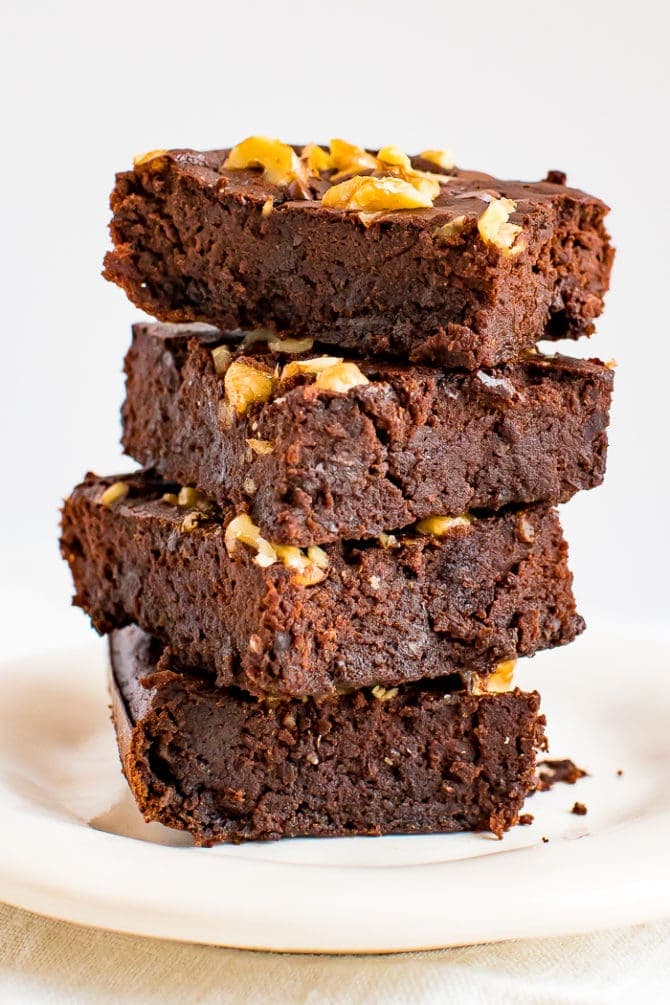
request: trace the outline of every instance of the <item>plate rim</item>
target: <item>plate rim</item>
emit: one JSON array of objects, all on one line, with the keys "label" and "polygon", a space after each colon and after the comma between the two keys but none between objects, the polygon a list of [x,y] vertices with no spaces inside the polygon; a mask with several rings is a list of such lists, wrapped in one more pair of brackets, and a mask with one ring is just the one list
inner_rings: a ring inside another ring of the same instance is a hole
[{"label": "plate rim", "polygon": [[[38,808],[2,786],[3,825],[0,829],[0,899],[20,908],[67,922],[133,935],[236,948],[295,953],[363,954],[409,952],[521,938],[567,935],[670,917],[670,875],[663,881],[670,835],[670,809],[635,817],[580,838],[505,850],[503,855],[494,854],[437,862],[365,865],[273,861],[231,854],[212,856],[207,849],[160,845],[103,831]],[[77,661],[71,673],[79,673],[79,662],[102,657],[89,647],[57,651],[10,663],[43,672],[45,662]],[[542,879],[541,889],[526,893],[523,913],[514,915],[514,878],[528,868]],[[375,898],[375,910],[358,911],[362,886],[368,899]],[[613,862],[627,866],[612,885]],[[172,870],[172,863],[188,855],[189,867]],[[164,873],[176,874],[179,882],[167,888]],[[588,868],[592,887],[584,889],[583,876]],[[629,854],[644,841],[645,855]],[[225,890],[225,899],[214,902],[214,891]],[[393,909],[402,904],[401,919],[394,918]],[[579,909],[568,912],[571,897]],[[666,653],[666,642],[652,642]]]}]

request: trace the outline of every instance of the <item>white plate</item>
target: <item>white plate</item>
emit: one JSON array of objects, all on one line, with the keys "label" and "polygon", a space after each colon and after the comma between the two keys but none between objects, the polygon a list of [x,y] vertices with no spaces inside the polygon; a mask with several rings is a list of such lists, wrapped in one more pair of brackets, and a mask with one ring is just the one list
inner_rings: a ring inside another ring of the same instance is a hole
[{"label": "white plate", "polygon": [[[142,821],[120,775],[103,681],[104,647],[0,667],[0,899],[49,916],[124,932],[230,946],[299,951],[356,952],[412,950],[521,937],[574,933],[670,915],[670,696],[670,643],[614,638],[608,633],[593,631],[570,647],[529,660],[519,675],[520,686],[540,689],[549,723],[552,757],[570,756],[592,776],[532,797],[525,808],[536,816],[533,826],[515,828],[501,841],[478,835],[301,840],[197,850],[184,836]],[[585,818],[569,813],[576,798],[589,806]]]}]

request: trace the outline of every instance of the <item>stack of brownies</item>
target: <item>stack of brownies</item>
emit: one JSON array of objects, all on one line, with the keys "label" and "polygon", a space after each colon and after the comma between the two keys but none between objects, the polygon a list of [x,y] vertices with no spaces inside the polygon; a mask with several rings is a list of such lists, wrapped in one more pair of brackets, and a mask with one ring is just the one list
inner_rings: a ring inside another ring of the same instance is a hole
[{"label": "stack of brownies", "polygon": [[289,836],[438,832],[486,828],[498,835],[517,821],[524,798],[535,786],[535,754],[545,743],[538,696],[513,687],[514,660],[570,641],[584,628],[574,603],[564,541],[554,505],[603,480],[612,373],[605,363],[538,354],[536,341],[590,334],[607,288],[613,253],[603,223],[607,206],[567,185],[558,171],[538,183],[507,182],[455,167],[445,150],[410,158],[393,146],[372,152],[341,141],[302,148],[255,136],[228,151],[154,150],[117,177],[106,277],[124,288],[132,302],[168,324],[136,324],[126,364],[123,446],[144,470],[107,478],[88,475],[63,506],[62,548],[75,580],[75,601],[110,638],[113,712],[125,775],[144,816],[190,832],[198,844]]}]

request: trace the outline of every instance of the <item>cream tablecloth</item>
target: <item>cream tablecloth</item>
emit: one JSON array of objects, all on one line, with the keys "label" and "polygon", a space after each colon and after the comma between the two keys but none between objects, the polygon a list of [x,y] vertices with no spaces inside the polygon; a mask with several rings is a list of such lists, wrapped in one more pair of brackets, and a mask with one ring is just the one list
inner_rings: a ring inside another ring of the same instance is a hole
[{"label": "cream tablecloth", "polygon": [[517,1005],[609,1005],[636,1002],[652,1003],[670,1002],[670,921],[584,936],[504,943],[433,952],[389,956],[343,957],[286,955],[219,949],[123,936],[44,919],[0,904],[0,1003],[162,1003],[236,1003],[272,1005],[295,1003],[351,1005],[378,1003],[457,1003],[461,1005]]}]

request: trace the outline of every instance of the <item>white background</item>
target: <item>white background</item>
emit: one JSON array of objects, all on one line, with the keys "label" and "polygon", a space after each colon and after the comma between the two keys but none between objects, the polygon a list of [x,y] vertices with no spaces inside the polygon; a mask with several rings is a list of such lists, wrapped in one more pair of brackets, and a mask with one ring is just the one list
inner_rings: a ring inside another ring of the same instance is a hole
[{"label": "white background", "polygon": [[[304,3],[287,0],[189,3],[89,2],[13,3],[0,28],[0,77],[2,100],[2,364],[0,368],[3,477],[0,487],[2,655],[80,642],[89,632],[83,615],[69,608],[70,582],[56,549],[59,501],[87,469],[121,472],[128,463],[118,449],[122,359],[137,311],[98,274],[107,244],[108,198],[115,170],[126,169],[134,153],[157,147],[229,145],[251,133],[268,133],[298,143],[340,135],[370,146],[395,143],[409,151],[452,145],[461,165],[513,177],[540,179],[549,167],[567,170],[570,182],[604,197],[613,208],[610,225],[618,250],[612,289],[596,337],[570,350],[619,360],[608,477],[604,488],[579,496],[563,510],[581,609],[591,621],[643,622],[649,634],[668,629],[668,405],[670,398],[667,306],[670,282],[668,7],[662,0],[630,2],[438,2],[434,0]],[[631,673],[642,673],[631,650]]]}]

